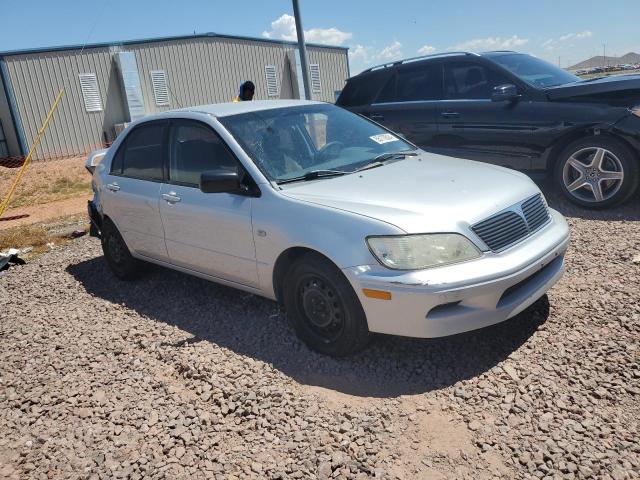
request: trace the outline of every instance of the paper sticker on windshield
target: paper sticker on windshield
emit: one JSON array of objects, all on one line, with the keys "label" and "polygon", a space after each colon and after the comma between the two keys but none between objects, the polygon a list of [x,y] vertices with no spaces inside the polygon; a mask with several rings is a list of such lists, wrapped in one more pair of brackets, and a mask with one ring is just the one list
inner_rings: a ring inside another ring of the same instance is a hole
[{"label": "paper sticker on windshield", "polygon": [[398,138],[391,134],[387,133],[383,134],[375,135],[368,137],[377,143],[382,144],[390,142],[398,141]]}]

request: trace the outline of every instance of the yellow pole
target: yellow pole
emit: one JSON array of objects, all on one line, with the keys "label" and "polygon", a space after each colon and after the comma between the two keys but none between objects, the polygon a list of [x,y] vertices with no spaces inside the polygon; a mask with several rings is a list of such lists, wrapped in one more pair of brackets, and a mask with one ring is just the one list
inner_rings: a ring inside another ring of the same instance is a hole
[{"label": "yellow pole", "polygon": [[61,89],[36,136],[26,158],[17,175],[6,197],[0,206],[0,218],[9,204],[9,203],[18,184],[26,168],[30,162],[33,154],[36,148],[39,144],[44,133],[64,93],[64,89]]}]

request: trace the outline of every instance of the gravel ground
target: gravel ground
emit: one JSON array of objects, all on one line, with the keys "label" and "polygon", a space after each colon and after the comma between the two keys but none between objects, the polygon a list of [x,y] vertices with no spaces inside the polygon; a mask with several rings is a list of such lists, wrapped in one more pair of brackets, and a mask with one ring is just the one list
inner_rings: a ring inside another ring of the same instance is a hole
[{"label": "gravel ground", "polygon": [[380,336],[363,354],[339,360],[316,355],[298,341],[273,302],[157,267],[135,283],[120,283],[107,271],[97,240],[84,237],[0,275],[0,478],[371,478],[639,478],[640,358],[640,209],[637,203],[613,212],[590,213],[561,205],[572,226],[572,243],[567,255],[567,276],[545,297],[513,320],[486,329],[443,339],[421,340]]}]

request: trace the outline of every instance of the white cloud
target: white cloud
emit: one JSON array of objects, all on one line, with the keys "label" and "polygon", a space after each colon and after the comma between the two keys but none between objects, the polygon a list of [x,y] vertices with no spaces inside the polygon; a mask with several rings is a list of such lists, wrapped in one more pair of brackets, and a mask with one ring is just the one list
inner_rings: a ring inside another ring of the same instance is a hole
[{"label": "white cloud", "polygon": [[403,54],[401,49],[403,44],[396,40],[389,45],[385,47],[379,52],[377,53],[376,58],[382,60],[396,60],[402,58]]},{"label": "white cloud", "polygon": [[[334,27],[326,29],[318,28],[314,28],[305,31],[305,40],[312,43],[316,43],[334,45],[342,45],[344,42],[352,37],[352,33],[342,31]],[[282,16],[271,22],[271,31],[265,31],[261,34],[267,38],[272,38],[293,41],[297,40],[297,32],[295,24],[295,17],[284,13]]]},{"label": "white cloud", "polygon": [[557,38],[553,38],[549,39],[542,43],[542,47],[543,47],[549,50],[554,50],[554,49],[566,46],[573,46],[571,42],[584,39],[589,38],[593,35],[591,31],[587,30],[581,32],[575,33],[569,33],[561,36]]},{"label": "white cloud", "polygon": [[370,62],[372,53],[370,47],[366,47],[362,45],[358,44],[349,49],[349,54],[350,60],[365,63],[365,64]]},{"label": "white cloud", "polygon": [[435,53],[437,49],[434,47],[430,45],[424,45],[424,46],[419,49],[418,49],[417,53],[420,55],[427,55]]},{"label": "white cloud", "polygon": [[508,38],[492,37],[473,39],[459,44],[449,48],[449,50],[473,51],[496,50],[507,50],[516,48],[524,45],[528,43],[530,39],[521,38],[514,34],[513,36]]}]

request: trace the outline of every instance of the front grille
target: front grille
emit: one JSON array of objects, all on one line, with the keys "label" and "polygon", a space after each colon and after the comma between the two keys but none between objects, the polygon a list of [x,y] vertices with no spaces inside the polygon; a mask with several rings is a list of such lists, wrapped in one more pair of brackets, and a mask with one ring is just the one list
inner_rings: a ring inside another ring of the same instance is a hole
[{"label": "front grille", "polygon": [[499,251],[518,242],[527,237],[549,221],[549,213],[540,193],[522,202],[511,207],[506,211],[497,214],[472,226],[472,230],[483,240],[492,251]]},{"label": "front grille", "polygon": [[540,194],[530,198],[522,203],[522,210],[530,231],[533,232],[545,224],[546,224],[549,219],[549,215],[548,210]]}]

